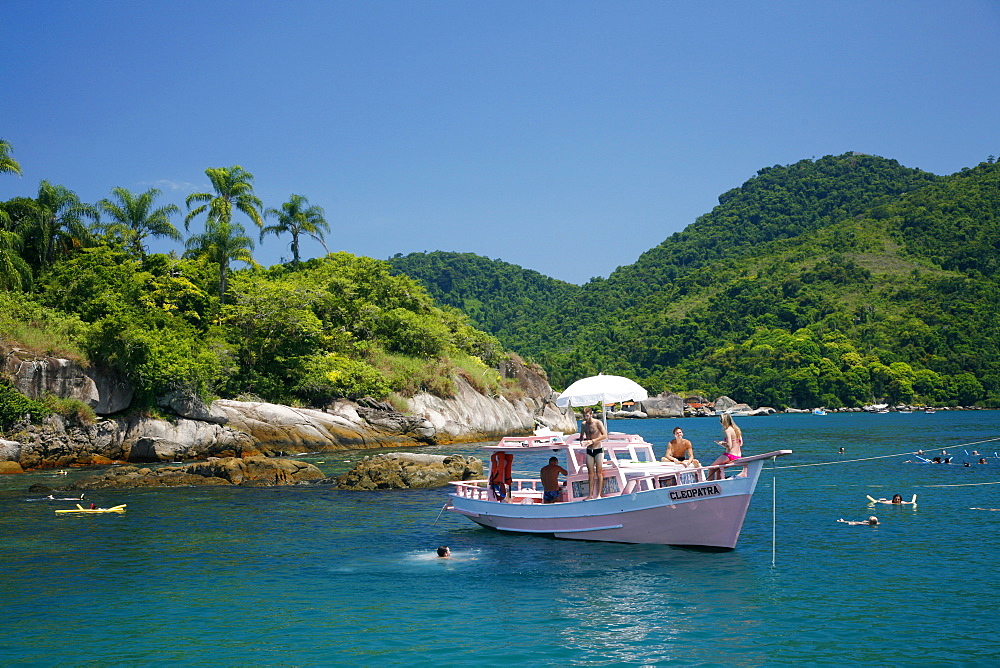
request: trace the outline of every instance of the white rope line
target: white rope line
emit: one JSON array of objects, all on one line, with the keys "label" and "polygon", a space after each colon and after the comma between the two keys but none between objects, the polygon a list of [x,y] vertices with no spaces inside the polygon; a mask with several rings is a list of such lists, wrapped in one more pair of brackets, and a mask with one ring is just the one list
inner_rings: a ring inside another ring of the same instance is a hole
[{"label": "white rope line", "polygon": [[913,485],[916,487],[963,487],[968,486],[989,485],[993,485],[1000,484],[1000,481],[994,481],[992,482],[969,483],[957,484],[947,484],[925,485]]},{"label": "white rope line", "polygon": [[[824,462],[776,467],[779,469],[787,469],[816,466],[821,466],[850,463],[896,457],[904,456],[924,456],[921,450],[919,455],[917,451],[901,453],[848,460]],[[974,445],[996,441],[1000,441],[1000,437],[995,437],[989,439],[961,444],[949,447],[956,448],[962,448]]]},{"label": "white rope line", "polygon": [[837,461],[824,462],[776,467],[778,469],[786,469],[817,466],[823,466],[859,462],[894,457],[916,455],[916,452],[905,452],[907,453],[902,453],[856,459]]}]

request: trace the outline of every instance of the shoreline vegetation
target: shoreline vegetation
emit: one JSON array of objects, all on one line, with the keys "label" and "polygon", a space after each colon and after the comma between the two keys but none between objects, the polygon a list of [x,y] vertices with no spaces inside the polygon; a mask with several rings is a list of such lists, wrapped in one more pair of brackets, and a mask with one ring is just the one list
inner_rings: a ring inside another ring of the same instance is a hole
[{"label": "shoreline vegetation", "polygon": [[[743,185],[719,196],[719,206],[611,276],[577,287],[498,261],[457,253],[410,254],[385,261],[335,251],[311,260],[300,257],[300,241],[309,236],[325,246],[330,225],[322,208],[296,193],[280,206],[268,207],[254,194],[254,175],[239,165],[206,169],[213,191],[189,195],[185,209],[160,203],[161,192],[111,188],[109,197],[88,205],[67,187],[41,180],[36,195],[0,202],[0,337],[5,367],[0,382],[0,439],[48,419],[88,430],[109,414],[127,420],[177,421],[177,414],[161,406],[164,396],[184,396],[208,405],[217,397],[323,411],[338,401],[375,402],[389,412],[411,415],[417,395],[454,401],[467,386],[481,396],[511,405],[555,387],[601,372],[630,376],[653,393],[732,395],[746,404],[794,410],[823,405],[830,412],[867,405],[1000,407],[1000,257],[1000,166],[992,159],[945,178],[900,166],[895,160],[850,153],[763,169]],[[43,375],[49,359],[85,367],[99,389],[87,396],[85,379],[25,391],[12,365]],[[293,254],[289,262],[264,268],[254,260],[255,240],[288,242]],[[10,143],[0,140],[0,172],[21,173]],[[175,241],[180,252],[148,253],[147,241],[153,237]]]}]

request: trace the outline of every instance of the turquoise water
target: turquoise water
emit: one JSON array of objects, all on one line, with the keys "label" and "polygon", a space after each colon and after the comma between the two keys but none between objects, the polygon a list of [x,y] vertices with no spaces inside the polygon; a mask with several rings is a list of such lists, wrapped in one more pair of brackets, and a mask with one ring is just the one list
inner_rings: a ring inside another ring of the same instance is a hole
[{"label": "turquoise water", "polygon": [[[796,453],[775,463],[785,466],[944,448],[958,457],[951,466],[904,463],[909,457],[776,470],[776,562],[772,565],[772,467],[765,468],[736,550],[717,554],[664,547],[579,542],[492,532],[447,512],[435,524],[446,490],[342,492],[322,486],[93,492],[97,505],[129,504],[126,515],[62,517],[52,511],[72,503],[26,502],[28,484],[60,484],[66,478],[40,473],[0,477],[0,663],[7,665],[426,665],[662,665],[666,663],[748,665],[799,663],[905,665],[991,662],[1000,656],[996,612],[999,514],[970,507],[1000,508],[1000,484],[1000,468],[1000,440],[963,448],[960,444],[1000,437],[1000,411],[904,415],[789,415],[741,419],[748,454],[789,447]],[[673,426],[682,425],[703,461],[717,454],[718,422],[711,419],[611,421],[612,430],[639,432],[662,450]],[[328,472],[341,472],[363,452],[339,452],[306,457]],[[888,497],[918,493],[918,509],[879,506],[870,511],[865,496]],[[839,524],[837,518],[861,520],[874,512],[883,523],[876,528]],[[963,468],[964,451],[988,454],[988,464]],[[438,544],[450,544],[456,559],[440,561],[431,555]],[[480,454],[475,446],[449,446],[424,451]]]}]

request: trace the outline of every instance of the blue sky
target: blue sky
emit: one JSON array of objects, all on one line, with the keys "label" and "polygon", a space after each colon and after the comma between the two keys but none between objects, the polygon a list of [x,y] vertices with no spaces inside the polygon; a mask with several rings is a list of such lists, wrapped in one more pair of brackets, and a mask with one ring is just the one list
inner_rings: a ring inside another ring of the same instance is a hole
[{"label": "blue sky", "polygon": [[[0,137],[10,141],[24,176],[0,175],[0,199],[35,195],[40,179],[67,186],[89,203],[108,196],[117,185],[139,192],[155,185],[183,209],[185,195],[210,189],[205,168],[239,164],[254,174],[256,190],[267,207],[277,207],[295,192],[326,209],[330,248],[378,258],[415,251],[468,251],[517,264],[572,283],[607,275],[712,209],[721,193],[740,185],[762,167],[855,150],[895,159],[904,165],[946,175],[1000,153],[1000,3],[995,0],[909,1],[640,1],[212,2],[57,2],[9,0],[0,5]],[[290,257],[289,239],[269,236],[254,254],[265,265]],[[310,240],[303,248],[308,257],[323,251]],[[182,249],[178,244],[159,242],[154,250]]]}]

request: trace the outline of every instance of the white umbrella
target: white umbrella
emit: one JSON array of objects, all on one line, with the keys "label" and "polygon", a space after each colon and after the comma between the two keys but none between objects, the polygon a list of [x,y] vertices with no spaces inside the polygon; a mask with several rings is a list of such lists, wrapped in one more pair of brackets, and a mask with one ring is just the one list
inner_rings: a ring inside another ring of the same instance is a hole
[{"label": "white umbrella", "polygon": [[588,406],[597,403],[601,403],[605,422],[606,418],[605,404],[631,400],[640,401],[648,398],[648,394],[644,388],[634,381],[628,378],[619,376],[601,374],[574,381],[556,400],[556,405],[560,407],[571,406]]}]

